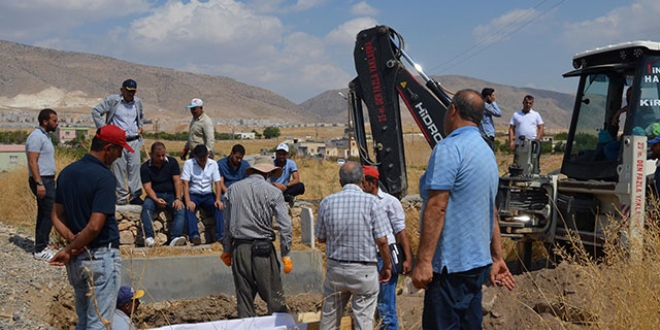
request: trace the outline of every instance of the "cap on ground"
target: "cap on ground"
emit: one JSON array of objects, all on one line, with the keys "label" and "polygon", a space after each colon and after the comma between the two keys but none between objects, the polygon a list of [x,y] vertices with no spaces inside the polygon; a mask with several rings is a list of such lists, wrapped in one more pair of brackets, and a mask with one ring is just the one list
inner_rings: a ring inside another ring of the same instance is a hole
[{"label": "cap on ground", "polygon": [[139,299],[143,297],[145,292],[142,290],[133,290],[133,288],[129,286],[121,286],[118,293],[117,300],[117,306],[120,306],[134,299]]},{"label": "cap on ground", "polygon": [[276,151],[282,150],[288,153],[289,152],[289,148],[287,144],[283,142],[284,143],[281,143],[277,146]]},{"label": "cap on ground", "polygon": [[379,173],[377,169],[373,166],[368,165],[364,165],[363,168],[364,176],[370,176],[374,178],[379,179]]},{"label": "cap on ground", "polygon": [[131,79],[128,79],[123,82],[122,87],[127,90],[131,91],[135,91],[137,88],[137,84],[135,80]]},{"label": "cap on ground", "polygon": [[114,125],[110,124],[98,129],[95,136],[103,141],[121,146],[130,152],[134,152],[130,145],[129,146],[126,140],[126,132],[122,129]]},{"label": "cap on ground", "polygon": [[194,98],[193,100],[192,98],[190,105],[186,106],[186,108],[190,109],[203,106],[203,102],[202,100],[198,98]]},{"label": "cap on ground", "polygon": [[258,172],[266,174],[270,173],[272,178],[276,178],[282,176],[282,168],[278,167],[273,164],[273,160],[269,157],[263,156],[256,157],[254,165],[248,167],[245,171],[246,175],[250,175]]}]

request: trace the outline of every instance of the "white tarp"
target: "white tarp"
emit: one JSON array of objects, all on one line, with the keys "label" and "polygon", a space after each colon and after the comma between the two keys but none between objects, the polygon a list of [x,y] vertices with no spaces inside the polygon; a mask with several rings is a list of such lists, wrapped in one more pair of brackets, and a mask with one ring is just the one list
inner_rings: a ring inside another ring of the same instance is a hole
[{"label": "white tarp", "polygon": [[284,313],[274,313],[273,315],[260,317],[238,319],[217,321],[192,324],[180,324],[154,328],[151,330],[237,330],[253,330],[257,329],[272,330],[307,330],[307,324],[296,324],[292,315]]}]

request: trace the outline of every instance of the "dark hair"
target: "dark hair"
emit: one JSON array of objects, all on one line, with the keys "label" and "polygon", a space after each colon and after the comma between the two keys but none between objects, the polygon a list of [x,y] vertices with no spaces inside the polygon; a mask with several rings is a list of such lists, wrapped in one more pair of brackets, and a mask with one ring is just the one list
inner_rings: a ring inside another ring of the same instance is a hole
[{"label": "dark hair", "polygon": [[485,88],[483,88],[481,94],[482,98],[484,98],[493,94],[495,90],[493,88],[487,87]]},{"label": "dark hair", "polygon": [[232,147],[231,152],[232,154],[237,153],[241,153],[239,154],[245,155],[245,149],[241,144],[237,144]]},{"label": "dark hair", "polygon": [[39,124],[40,126],[42,125],[44,121],[46,121],[50,120],[51,115],[57,115],[57,114],[54,110],[49,108],[45,108],[39,112],[38,119]]},{"label": "dark hair", "polygon": [[528,94],[528,96],[527,94],[524,98],[524,100],[532,100],[533,102],[534,98],[533,96]]},{"label": "dark hair", "polygon": [[193,150],[193,155],[196,157],[206,157],[208,154],[209,153],[207,147],[203,144],[198,144]]},{"label": "dark hair", "polygon": [[[91,151],[95,151],[97,152],[102,150],[105,145],[110,144],[110,143],[101,139],[96,136],[94,136],[92,140],[91,147]],[[98,131],[97,129],[97,133],[98,135]]]},{"label": "dark hair", "polygon": [[470,89],[465,89],[457,92],[454,96],[452,102],[455,106],[460,117],[461,118],[478,124],[482,121],[484,113],[484,102],[480,95],[477,91]]},{"label": "dark hair", "polygon": [[364,176],[363,170],[362,166],[358,163],[353,161],[349,161],[340,167],[339,174],[340,180],[340,184],[343,186],[347,184],[360,184]]},{"label": "dark hair", "polygon": [[161,148],[166,149],[165,144],[159,141],[155,141],[151,146],[151,153],[155,152],[155,150]]},{"label": "dark hair", "polygon": [[365,175],[364,177],[366,181],[371,182],[369,183],[377,182],[378,180],[378,179],[370,175]]}]

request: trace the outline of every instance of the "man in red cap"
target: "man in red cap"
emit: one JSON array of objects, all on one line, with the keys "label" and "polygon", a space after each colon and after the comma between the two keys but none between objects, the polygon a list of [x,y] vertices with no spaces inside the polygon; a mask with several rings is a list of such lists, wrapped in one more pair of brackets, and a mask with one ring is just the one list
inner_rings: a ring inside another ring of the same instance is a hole
[{"label": "man in red cap", "polygon": [[66,266],[69,282],[73,286],[78,318],[76,329],[106,329],[105,325],[111,322],[116,305],[117,295],[120,283],[121,267],[121,260],[119,252],[119,232],[115,214],[115,192],[116,180],[108,167],[122,155],[123,150],[134,151],[127,143],[125,131],[114,125],[106,125],[99,129],[93,139],[90,152],[81,159],[65,167],[57,178],[57,184],[53,216],[53,226],[68,244],[49,261],[51,265]]},{"label": "man in red cap", "polygon": [[[379,321],[380,329],[399,329],[396,307],[396,289],[399,271],[403,274],[409,273],[412,269],[412,258],[410,245],[405,230],[405,214],[402,206],[398,199],[379,189],[378,183],[379,177],[379,172],[375,167],[366,165],[363,166],[364,176],[364,180],[362,185],[363,191],[377,197],[377,203],[386,211],[388,220],[393,232],[387,235],[388,243],[391,253],[393,246],[402,254],[396,257],[406,256],[402,269],[397,270],[395,266],[395,259],[392,259],[392,276],[388,282],[381,283],[377,301],[377,318]],[[378,255],[378,269],[381,270],[383,266],[383,261],[380,255]]]}]

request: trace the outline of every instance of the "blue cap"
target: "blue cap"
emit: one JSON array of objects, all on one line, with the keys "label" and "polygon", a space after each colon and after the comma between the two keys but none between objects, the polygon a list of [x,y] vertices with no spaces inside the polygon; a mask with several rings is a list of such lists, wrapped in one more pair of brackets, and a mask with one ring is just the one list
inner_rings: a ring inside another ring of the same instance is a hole
[{"label": "blue cap", "polygon": [[117,306],[120,306],[134,299],[138,299],[142,297],[143,297],[145,292],[143,290],[139,290],[135,291],[129,286],[121,286],[118,293],[117,300]]},{"label": "blue cap", "polygon": [[131,91],[135,91],[137,88],[137,84],[135,80],[131,79],[128,79],[123,82],[122,87],[127,90]]},{"label": "blue cap", "polygon": [[652,145],[657,143],[660,142],[660,135],[658,135],[652,139],[648,140],[648,145]]}]

